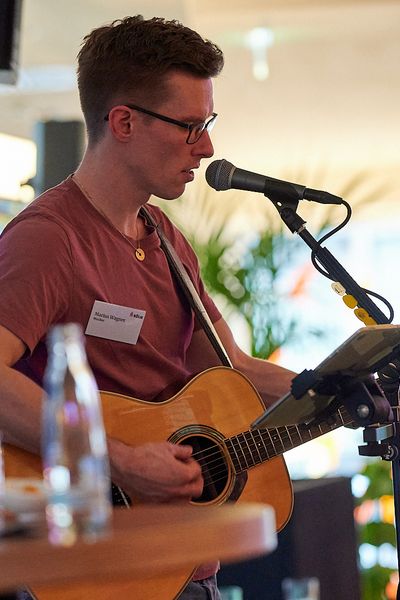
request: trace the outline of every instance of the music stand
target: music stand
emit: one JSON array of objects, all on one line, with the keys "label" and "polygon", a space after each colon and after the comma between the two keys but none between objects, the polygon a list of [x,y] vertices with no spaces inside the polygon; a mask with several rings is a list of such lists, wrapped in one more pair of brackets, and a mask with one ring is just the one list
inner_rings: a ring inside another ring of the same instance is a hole
[{"label": "music stand", "polygon": [[313,370],[305,370],[293,379],[290,391],[271,406],[251,424],[251,429],[267,428],[314,423],[324,420],[335,412],[340,405],[344,405],[358,425],[367,426],[373,423],[387,423],[393,421],[390,405],[372,377],[374,373],[400,353],[400,325],[376,325],[359,329],[327,357]]}]

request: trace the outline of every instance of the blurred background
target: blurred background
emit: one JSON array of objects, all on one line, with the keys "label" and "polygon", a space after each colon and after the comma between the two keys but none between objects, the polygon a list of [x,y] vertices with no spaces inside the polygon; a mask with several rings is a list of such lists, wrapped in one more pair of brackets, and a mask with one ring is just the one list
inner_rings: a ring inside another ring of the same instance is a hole
[{"label": "blurred background", "polygon": [[[216,160],[223,157],[239,167],[330,192],[344,198],[352,207],[352,220],[325,244],[359,284],[384,296],[393,305],[395,324],[399,318],[400,284],[398,275],[400,174],[400,2],[396,0],[117,0],[0,0],[0,47],[5,56],[9,44],[9,64],[0,63],[0,223],[2,227],[43,189],[56,183],[74,169],[83,152],[85,137],[75,80],[75,60],[83,36],[91,29],[126,15],[138,14],[178,19],[221,46],[225,55],[226,67],[215,83],[215,109],[220,116],[213,133]],[[364,326],[331,288],[330,282],[313,268],[307,246],[285,228],[271,203],[263,195],[237,191],[215,192],[204,182],[206,163],[181,200],[164,206],[198,251],[205,281],[243,349],[298,371],[313,368],[359,327]],[[358,456],[361,433],[342,428],[284,455],[293,480],[342,477],[350,478],[355,501],[360,543],[359,567],[365,578],[363,597],[377,600],[376,589],[384,590],[390,599],[389,576],[397,566],[392,523],[390,470],[375,460]],[[343,221],[346,209],[303,202],[298,209],[312,235],[319,237]]]}]

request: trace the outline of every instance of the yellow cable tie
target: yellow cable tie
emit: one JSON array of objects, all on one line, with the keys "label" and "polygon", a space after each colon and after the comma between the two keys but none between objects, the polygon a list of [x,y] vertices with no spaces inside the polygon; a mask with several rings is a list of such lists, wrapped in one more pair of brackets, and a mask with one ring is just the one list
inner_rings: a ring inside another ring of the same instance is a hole
[{"label": "yellow cable tie", "polygon": [[354,297],[354,296],[347,294],[345,294],[342,298],[344,302],[349,308],[354,309],[357,305],[357,301]]},{"label": "yellow cable tie", "polygon": [[365,323],[366,320],[370,318],[370,317],[366,310],[362,308],[356,308],[354,311],[354,313],[358,319]]}]

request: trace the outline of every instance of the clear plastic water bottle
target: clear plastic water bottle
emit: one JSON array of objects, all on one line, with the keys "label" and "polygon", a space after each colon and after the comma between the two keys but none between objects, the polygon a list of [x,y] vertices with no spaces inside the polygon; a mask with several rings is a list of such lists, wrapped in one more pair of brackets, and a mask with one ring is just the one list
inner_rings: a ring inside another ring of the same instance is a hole
[{"label": "clear plastic water bottle", "polygon": [[110,476],[106,441],[98,389],[87,360],[82,329],[79,325],[72,323],[53,327],[47,338],[48,361],[44,379],[45,396],[43,405],[42,450],[44,482],[48,499],[46,513],[50,542],[60,545],[72,545],[79,536],[96,537],[106,532],[111,519]]}]

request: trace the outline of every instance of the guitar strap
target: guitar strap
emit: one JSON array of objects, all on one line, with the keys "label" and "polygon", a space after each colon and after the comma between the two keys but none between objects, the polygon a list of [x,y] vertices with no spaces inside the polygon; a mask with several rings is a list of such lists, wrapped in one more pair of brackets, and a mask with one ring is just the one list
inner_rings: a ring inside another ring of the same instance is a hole
[{"label": "guitar strap", "polygon": [[165,254],[172,272],[176,278],[185,296],[193,310],[199,323],[203,328],[222,364],[225,366],[232,368],[233,366],[225,349],[204,306],[194,285],[188,274],[186,269],[171,243],[164,234],[159,223],[156,223],[152,216],[146,207],[141,207],[140,213],[150,225],[154,226],[160,239],[161,247]]}]

